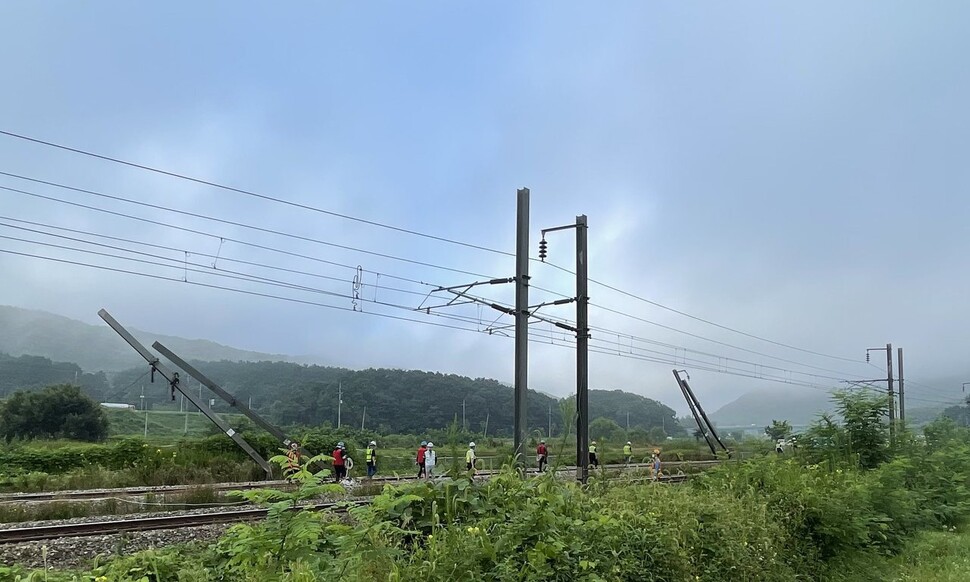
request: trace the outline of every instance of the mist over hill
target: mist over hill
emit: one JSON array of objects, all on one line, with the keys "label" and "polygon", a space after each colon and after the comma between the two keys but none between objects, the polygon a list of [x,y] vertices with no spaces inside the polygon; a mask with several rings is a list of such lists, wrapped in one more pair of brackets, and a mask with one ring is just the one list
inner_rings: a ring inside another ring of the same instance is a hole
[{"label": "mist over hill", "polygon": [[[143,363],[140,357],[111,329],[106,325],[95,326],[65,317],[42,311],[29,310],[8,306],[0,306],[0,352],[13,356],[28,355],[45,357],[58,362],[72,362],[88,372],[100,371],[113,372],[124,370]],[[207,361],[229,360],[234,361],[292,361],[296,358],[276,354],[269,354],[237,349],[206,340],[159,335],[134,329],[129,329],[135,337],[147,345],[157,340],[184,357]]]},{"label": "mist over hill", "polygon": [[795,425],[807,425],[817,418],[820,413],[832,411],[834,407],[827,392],[821,390],[792,388],[792,389],[759,390],[746,393],[715,411],[710,415],[713,422],[722,427],[733,427],[754,425],[762,427],[770,424],[772,420],[787,420]]},{"label": "mist over hill", "polygon": [[[157,339],[193,363],[244,402],[251,398],[254,408],[281,424],[338,424],[338,392],[343,392],[340,423],[375,428],[385,432],[414,432],[445,427],[464,412],[465,426],[471,431],[504,436],[512,435],[513,387],[495,380],[414,370],[388,369],[357,370],[296,363],[286,356],[241,350],[209,341],[157,335],[132,329],[132,333],[147,346]],[[169,390],[162,383],[151,384],[144,361],[107,325],[95,326],[46,312],[0,306],[0,398],[18,389],[33,389],[54,383],[79,383],[84,391],[99,401],[124,402],[142,407],[178,409],[180,403],[170,401]],[[648,430],[658,426],[671,434],[681,433],[674,410],[657,401],[619,390],[590,390],[590,421],[604,416],[624,428]],[[564,423],[559,398],[537,390],[529,390],[529,428],[547,435],[551,426],[553,435],[562,434]],[[228,406],[217,399],[214,409],[226,411]]]}]

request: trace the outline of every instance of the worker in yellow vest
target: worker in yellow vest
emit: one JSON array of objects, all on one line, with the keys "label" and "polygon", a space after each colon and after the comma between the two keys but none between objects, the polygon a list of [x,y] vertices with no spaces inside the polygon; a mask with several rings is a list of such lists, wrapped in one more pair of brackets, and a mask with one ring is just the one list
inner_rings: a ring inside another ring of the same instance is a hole
[{"label": "worker in yellow vest", "polygon": [[467,470],[473,475],[476,473],[476,459],[477,459],[475,450],[476,446],[475,442],[470,442],[465,457]]},{"label": "worker in yellow vest", "polygon": [[599,466],[597,455],[597,448],[596,441],[592,441],[589,447],[589,464],[595,467]]},{"label": "worker in yellow vest", "polygon": [[624,446],[623,451],[626,465],[632,462],[633,455],[632,444],[629,440]]},{"label": "worker in yellow vest", "polygon": [[376,459],[376,450],[377,446],[376,441],[371,440],[365,452],[365,457],[367,469],[367,477],[371,478],[375,475],[377,470]]}]

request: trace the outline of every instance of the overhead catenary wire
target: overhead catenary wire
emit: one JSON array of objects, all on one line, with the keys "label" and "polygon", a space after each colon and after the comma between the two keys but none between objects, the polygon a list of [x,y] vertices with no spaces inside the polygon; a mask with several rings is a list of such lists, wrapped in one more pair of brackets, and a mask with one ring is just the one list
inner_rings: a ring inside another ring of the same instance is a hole
[{"label": "overhead catenary wire", "polygon": [[[492,278],[491,276],[414,260],[357,248],[276,230],[247,224],[131,199],[35,178],[0,171],[0,175],[4,175],[15,178],[123,202],[188,216],[301,240],[411,263],[479,277]],[[661,324],[590,302],[591,306],[629,317],[695,338],[788,363],[830,371],[829,369],[811,365],[745,348]],[[10,187],[0,186],[3,189],[56,202],[77,206],[96,211],[161,225],[172,226],[157,221],[70,201]],[[204,232],[207,236],[218,237],[221,243],[226,240],[243,244],[247,244],[233,238]],[[573,272],[552,263],[545,263],[568,273]],[[177,227],[198,234],[204,234],[196,230]],[[555,293],[546,289],[536,288],[546,292]]]},{"label": "overhead catenary wire", "polygon": [[[484,275],[437,265],[412,260],[394,256],[337,244],[292,234],[256,226],[215,218],[200,214],[160,206],[100,193],[71,186],[5,172],[0,172],[2,174],[11,177],[27,180],[52,186],[90,194],[98,196],[104,196],[115,200],[139,204],[162,210],[185,214],[198,218],[217,221],[232,225],[259,230],[273,234],[298,238],[321,244],[331,245],[348,250],[359,252],[374,254],[381,257],[396,260],[401,260],[425,266],[453,271],[469,275],[486,277],[489,275]],[[751,334],[748,334],[735,329],[720,325],[705,319],[696,317],[681,311],[664,306],[660,304],[601,282],[594,280],[590,281],[610,289],[640,300],[698,320],[731,331],[757,339],[770,342],[780,346],[798,350],[820,356],[829,357],[833,356],[799,348]],[[841,371],[834,370],[779,357],[748,349],[697,335],[688,333],[669,326],[665,326],[651,322],[647,322],[663,327],[701,339],[705,341],[712,341],[732,348],[746,351],[777,360],[793,364],[799,366],[842,373]],[[71,202],[11,188],[3,188],[8,190],[36,196],[50,200],[97,210],[117,214],[113,212]],[[234,261],[255,266],[260,266],[264,268],[277,268],[268,265],[234,259],[224,259],[230,261]],[[711,354],[706,354],[712,357],[724,358],[731,361],[744,362],[744,360]],[[759,366],[774,369],[782,370],[784,368],[772,367],[757,363],[745,362],[751,365]],[[675,349],[680,349],[697,353],[705,353],[689,348],[675,346]],[[533,286],[533,288],[565,297],[563,294]],[[630,335],[629,337],[638,341],[653,341]],[[793,373],[802,374],[813,376],[818,375],[797,371],[793,371]],[[566,272],[573,273],[567,269],[555,265],[551,265]],[[630,317],[630,314],[625,314],[616,310],[611,311]],[[595,307],[610,310],[604,306],[594,304]],[[233,240],[226,237],[220,237],[220,243],[224,240]],[[206,256],[213,257],[213,255],[202,253],[196,253],[202,256]],[[839,359],[854,362],[856,361],[841,357]],[[130,217],[139,220],[148,220],[138,217]],[[476,245],[465,245],[474,247],[481,248]],[[217,236],[210,233],[203,233],[212,236]],[[233,241],[243,244],[248,244],[240,241]],[[299,271],[289,270],[289,272],[294,272],[299,273]],[[220,258],[216,254],[214,258]],[[287,269],[278,268],[282,270],[287,271]],[[512,255],[510,253],[503,253],[504,254]],[[409,291],[416,294],[418,292]],[[148,221],[153,222],[157,223],[157,221]]]},{"label": "overhead catenary wire", "polygon": [[498,254],[515,257],[514,253],[436,235],[372,220],[366,219],[264,194],[249,190],[230,186],[180,173],[117,158],[4,130],[0,130],[0,134],[54,148],[171,177],[215,188],[322,214],[424,238]]},{"label": "overhead catenary wire", "polygon": [[[387,259],[476,277],[493,278],[491,276],[451,267],[444,266],[417,260],[341,244],[287,232],[209,216],[201,214],[167,207],[64,185],[58,185],[57,187],[123,202],[224,224],[303,241]],[[157,221],[136,217],[122,213],[38,193],[0,185],[0,189],[54,202],[60,203],[104,213],[112,214],[156,224],[161,224]],[[225,240],[234,240],[229,237],[219,237]]]},{"label": "overhead catenary wire", "polygon": [[[841,378],[820,375],[796,370],[792,370],[775,366],[770,366],[756,362],[751,362],[717,354],[702,352],[681,346],[677,346],[661,342],[657,342],[643,338],[636,338],[636,339],[684,351],[685,355],[684,360],[686,364],[686,352],[694,353],[718,359],[718,365],[727,368],[722,362],[733,362],[753,366],[755,370],[762,369],[767,369],[779,371],[787,373],[807,376],[815,378],[824,378],[836,380],[841,380]],[[64,237],[61,235],[54,235],[50,233],[40,233],[49,236],[56,236],[79,242],[105,247],[124,252],[130,252],[149,257],[168,261],[173,264],[164,266],[187,272],[210,274],[207,265],[202,265],[192,262],[188,262],[187,258],[182,258],[164,257],[123,248],[112,245],[104,245],[71,237]],[[255,281],[281,285],[291,289],[328,294],[332,296],[343,298],[348,298],[344,294],[327,291],[268,278],[256,276],[246,273],[222,269],[223,272],[228,275],[237,275],[240,277],[230,277],[245,280],[251,280]],[[148,246],[181,252],[181,250],[150,243],[147,242]],[[394,290],[419,295],[422,293],[406,290],[392,289]],[[69,250],[81,250],[57,245],[52,245],[58,248]],[[616,332],[612,330],[604,330],[611,334],[624,335],[620,332]],[[120,239],[137,244],[146,244],[139,241],[132,241],[129,239]],[[843,374],[842,378],[851,378],[852,374]],[[340,281],[345,281],[341,279],[323,276],[327,278]],[[380,304],[392,305],[387,302],[376,302]],[[33,232],[40,232],[33,229],[23,229]],[[407,308],[406,306],[394,305],[398,308]],[[657,354],[661,353],[651,350],[646,350]],[[312,275],[316,274],[303,272],[303,274]],[[462,321],[474,321],[469,318]],[[21,242],[38,242],[24,240]],[[189,264],[194,268],[188,269]],[[77,229],[69,229],[67,230],[77,231]],[[117,239],[121,237],[107,237]],[[98,253],[104,256],[111,256],[109,255]],[[260,265],[272,268],[272,266]],[[293,271],[288,269],[283,269],[286,271]],[[149,260],[148,264],[153,264]],[[560,319],[560,321],[570,321]],[[24,228],[22,227],[12,227],[15,228]],[[13,240],[22,240],[14,238]],[[214,255],[205,255],[211,257]],[[233,260],[228,258],[224,260]],[[202,270],[196,267],[202,267]],[[633,338],[634,336],[626,336]],[[764,375],[762,370],[761,375]]]},{"label": "overhead catenary wire", "polygon": [[[857,362],[854,359],[820,352],[792,345],[746,332],[702,318],[643,297],[634,293],[629,292],[607,283],[589,277],[589,282],[631,298],[659,308],[717,328],[781,347],[821,357],[850,362]],[[567,273],[575,275],[572,270],[547,261],[541,261],[537,259],[531,259]]]},{"label": "overhead catenary wire", "polygon": [[[93,158],[208,186],[235,193],[374,226],[439,241],[512,257],[514,253],[435,235],[337,212],[257,192],[191,176],[181,173],[98,153],[88,150],[5,130],[0,130],[1,135]],[[691,319],[734,333],[784,348],[822,357],[851,362],[856,360],[800,347],[767,338],[715,322],[662,304],[590,277],[590,282],[637,300]],[[563,267],[543,261],[544,263],[568,273],[574,273]],[[21,177],[7,173],[8,176]]]},{"label": "overhead catenary wire", "polygon": [[[59,258],[14,251],[0,248],[0,252],[26,257],[46,260],[86,267],[174,282],[233,292],[260,297],[281,300],[301,304],[353,312],[350,308],[269,293],[265,293],[190,280],[186,281],[182,279],[112,267]],[[816,384],[783,378],[765,377],[714,368],[709,366],[693,365],[694,369],[711,371],[762,380],[816,388],[826,388]],[[376,312],[362,312],[368,315],[447,328],[460,331],[482,333],[481,330],[463,326],[416,319]],[[673,363],[670,358],[660,358],[638,355],[618,354],[612,350],[605,350],[591,345],[591,352],[630,358],[645,361],[659,363]],[[531,341],[536,342],[548,339],[552,345],[563,347],[572,347],[573,341],[564,341],[551,334],[533,333],[530,329]],[[443,316],[448,319],[474,323],[470,319],[457,316]],[[441,318],[443,314],[434,314]]]}]

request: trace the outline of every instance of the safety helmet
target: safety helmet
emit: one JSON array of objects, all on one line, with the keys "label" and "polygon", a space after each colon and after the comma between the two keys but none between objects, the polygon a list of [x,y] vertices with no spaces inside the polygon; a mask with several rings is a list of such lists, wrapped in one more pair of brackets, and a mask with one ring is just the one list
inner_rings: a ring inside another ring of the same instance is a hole
[{"label": "safety helmet", "polygon": [[428,441],[423,440],[422,442],[421,440],[421,446],[427,446],[428,442]]},{"label": "safety helmet", "polygon": [[595,445],[596,443],[595,439],[594,441],[591,442],[591,444]]},{"label": "safety helmet", "polygon": [[545,444],[546,440],[545,442],[545,439],[541,439],[540,442],[541,444]]},{"label": "safety helmet", "polygon": [[434,446],[433,442],[428,442],[427,447],[429,448],[433,448]]},{"label": "safety helmet", "polygon": [[299,448],[299,444],[295,441],[290,443],[290,447],[292,450],[296,450]]},{"label": "safety helmet", "polygon": [[338,449],[339,448],[343,448],[345,447],[345,443],[343,441],[339,441],[337,444]]},{"label": "safety helmet", "polygon": [[660,454],[660,450],[658,449],[654,449],[653,452],[654,454],[658,454],[658,455]]},{"label": "safety helmet", "polygon": [[475,442],[470,442],[468,446],[471,448],[475,448],[476,445]]},{"label": "safety helmet", "polygon": [[371,440],[369,444],[371,446],[375,446],[377,445],[376,441]]},{"label": "safety helmet", "polygon": [[631,441],[627,441],[626,445],[627,444],[628,445],[632,445],[632,442]]}]

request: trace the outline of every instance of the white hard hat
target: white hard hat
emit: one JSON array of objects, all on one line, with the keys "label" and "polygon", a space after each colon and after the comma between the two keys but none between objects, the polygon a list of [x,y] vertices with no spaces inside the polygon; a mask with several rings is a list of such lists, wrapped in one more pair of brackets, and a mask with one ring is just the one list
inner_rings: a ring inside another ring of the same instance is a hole
[{"label": "white hard hat", "polygon": [[433,448],[434,446],[433,442],[429,442],[427,446],[429,448]]},{"label": "white hard hat", "polygon": [[473,448],[477,445],[473,442],[470,442],[469,445],[470,448]]},{"label": "white hard hat", "polygon": [[628,445],[632,445],[631,441],[627,441],[626,445],[627,444]]},{"label": "white hard hat", "polygon": [[371,440],[369,444],[372,446],[376,446],[377,445],[376,441]]}]

